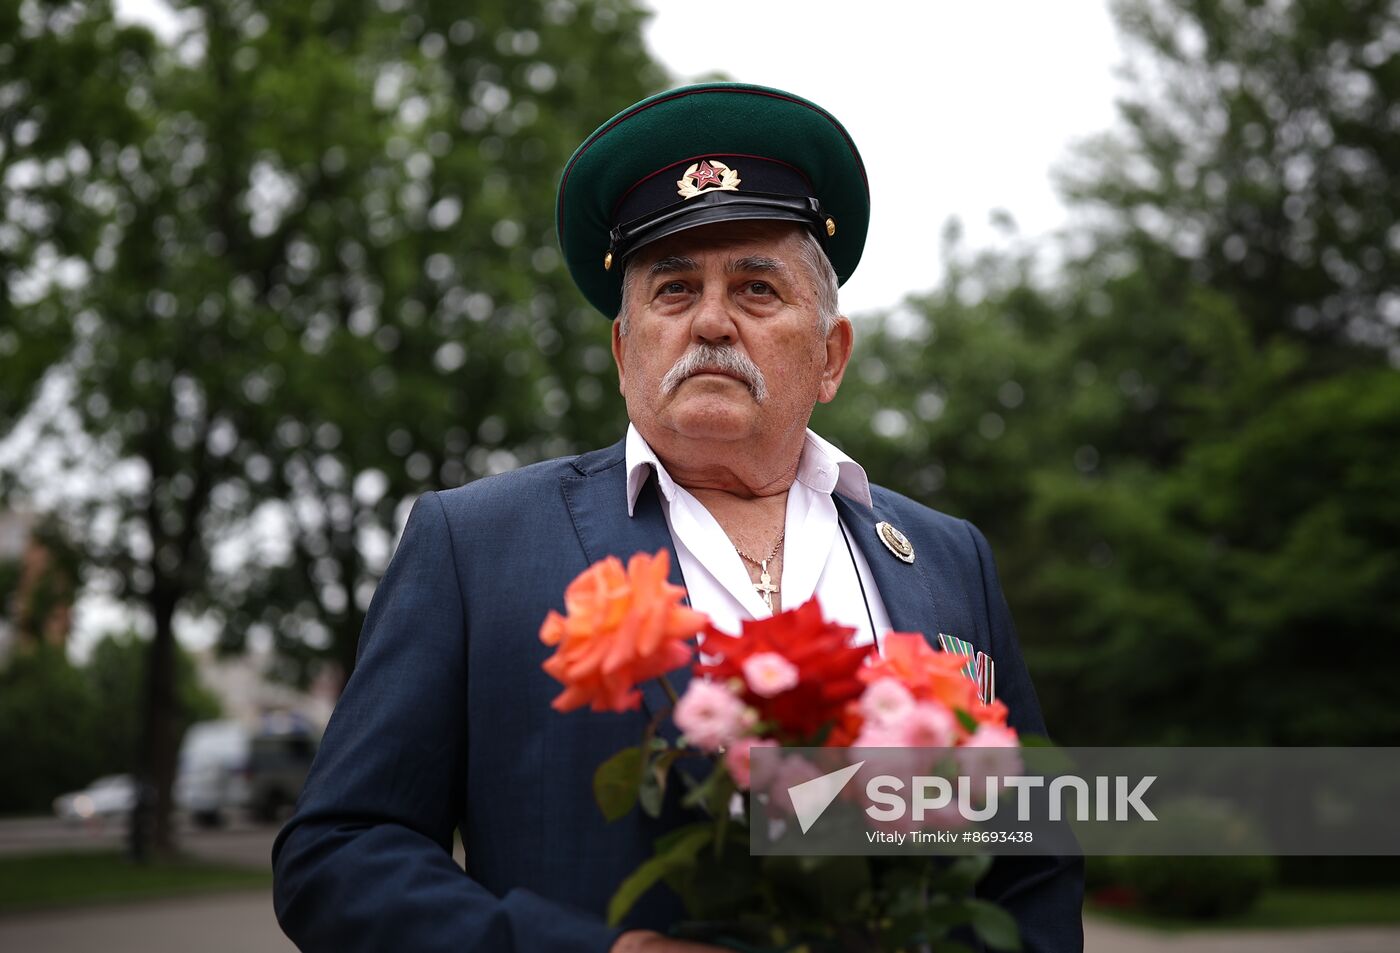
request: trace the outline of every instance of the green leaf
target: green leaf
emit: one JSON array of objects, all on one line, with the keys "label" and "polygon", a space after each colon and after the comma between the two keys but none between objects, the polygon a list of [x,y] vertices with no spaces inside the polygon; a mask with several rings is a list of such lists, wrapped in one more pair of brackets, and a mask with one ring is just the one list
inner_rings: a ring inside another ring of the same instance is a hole
[{"label": "green leaf", "polygon": [[694,862],[695,856],[711,841],[711,829],[707,826],[692,829],[685,835],[672,841],[666,850],[646,861],[624,880],[610,900],[608,908],[608,924],[616,926],[645,892],[671,872]]},{"label": "green leaf", "polygon": [[940,939],[931,942],[928,947],[929,953],[975,953],[966,945],[957,941],[945,939]]},{"label": "green leaf", "polygon": [[965,710],[959,709],[954,709],[955,714],[962,727],[970,733],[976,731],[979,725],[975,717]]},{"label": "green leaf", "polygon": [[999,950],[1018,951],[1022,948],[1018,927],[1013,917],[999,906],[984,900],[967,900],[972,916],[972,926],[978,937],[991,948]]},{"label": "green leaf", "polygon": [[959,896],[971,893],[974,886],[990,869],[992,858],[987,855],[976,854],[958,858],[941,870],[932,875],[931,882],[935,888],[953,896]]},{"label": "green leaf", "polygon": [[813,747],[824,747],[834,727],[834,722],[828,721],[822,725],[814,735],[810,738],[805,740],[804,746]]},{"label": "green leaf", "polygon": [[678,759],[686,753],[683,749],[673,749],[663,752],[651,761],[651,771],[655,776],[658,783],[663,790],[667,787],[670,769]]},{"label": "green leaf", "polygon": [[608,822],[615,821],[626,815],[637,801],[642,775],[643,756],[640,747],[633,746],[623,749],[599,765],[594,775],[593,784],[595,799]]},{"label": "green leaf", "polygon": [[707,831],[711,828],[708,821],[700,821],[681,826],[662,835],[654,841],[654,854],[658,855],[668,853],[680,842],[701,831]]},{"label": "green leaf", "polygon": [[[671,768],[678,758],[685,756],[686,750],[676,748],[664,751],[651,758],[651,763],[648,767],[647,773],[655,782],[658,794],[657,805],[657,813],[651,814],[652,818],[661,816],[661,801],[666,792],[666,787],[671,781]],[[650,815],[651,811],[647,806],[647,802],[643,802],[643,809]],[[642,789],[645,793],[645,781]]]},{"label": "green leaf", "polygon": [[923,913],[923,920],[931,929],[938,928],[945,932],[947,928],[971,922],[974,916],[967,899],[962,899],[951,901],[932,901],[927,909]]},{"label": "green leaf", "polygon": [[688,792],[682,803],[688,807],[702,807],[713,815],[715,803],[722,798],[727,802],[726,782],[728,781],[728,775],[721,765],[716,764],[714,768],[705,780]]},{"label": "green leaf", "polygon": [[644,813],[653,818],[658,818],[661,813],[664,800],[664,774],[660,775],[653,770],[645,770],[642,774],[637,791],[637,799]]},{"label": "green leaf", "polygon": [[717,764],[713,773],[717,778],[707,800],[707,808],[713,816],[728,819],[731,799],[736,790],[734,783],[723,765]]},{"label": "green leaf", "polygon": [[727,921],[757,917],[764,926],[772,925],[760,915],[757,908],[771,908],[767,902],[767,886],[763,883],[761,869],[748,854],[746,840],[741,846],[731,840],[722,857],[715,857],[712,841],[694,857],[694,862],[669,871],[663,880],[682,899],[688,919],[702,921]]}]

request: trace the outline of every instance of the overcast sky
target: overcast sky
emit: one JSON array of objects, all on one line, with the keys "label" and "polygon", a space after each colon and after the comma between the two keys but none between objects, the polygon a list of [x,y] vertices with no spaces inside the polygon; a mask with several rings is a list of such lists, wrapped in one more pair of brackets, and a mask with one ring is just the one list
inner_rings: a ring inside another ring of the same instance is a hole
[{"label": "overcast sky", "polygon": [[994,208],[1008,211],[1026,235],[1040,235],[1062,224],[1066,215],[1050,183],[1050,172],[1072,141],[1110,128],[1114,124],[1115,67],[1122,57],[1104,0],[1047,3],[1034,0],[862,0],[858,2],[771,0],[708,5],[700,16],[694,0],[642,0],[656,11],[646,35],[652,52],[683,82],[720,70],[733,79],[787,89],[824,106],[846,126],[863,155],[872,188],[872,224],[861,266],[842,291],[842,306],[850,313],[894,304],[907,293],[932,287],[938,275],[938,241],[943,221],[953,214],[962,219],[969,244],[981,248],[997,241],[988,219]]}]

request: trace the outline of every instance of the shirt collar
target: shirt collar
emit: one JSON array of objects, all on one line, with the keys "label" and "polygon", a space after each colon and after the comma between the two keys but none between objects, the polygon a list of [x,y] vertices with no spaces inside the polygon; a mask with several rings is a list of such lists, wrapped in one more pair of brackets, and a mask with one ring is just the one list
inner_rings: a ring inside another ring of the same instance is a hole
[{"label": "shirt collar", "polygon": [[[806,433],[796,479],[816,492],[825,494],[838,493],[873,509],[873,501],[867,475],[863,468],[847,454],[808,428]],[[655,471],[661,491],[668,503],[674,500],[678,486],[669,475],[652,449],[634,426],[629,423],[625,447],[625,460],[627,471],[627,509],[629,517],[633,515],[637,497],[646,481],[648,465]]]}]

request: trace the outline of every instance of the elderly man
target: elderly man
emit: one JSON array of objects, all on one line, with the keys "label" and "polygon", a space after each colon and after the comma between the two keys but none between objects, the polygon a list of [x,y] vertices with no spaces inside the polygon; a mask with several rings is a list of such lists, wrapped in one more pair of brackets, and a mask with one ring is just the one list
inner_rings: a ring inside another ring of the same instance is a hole
[{"label": "elderly man", "polygon": [[[806,428],[815,404],[835,398],[852,351],[852,327],[837,308],[837,288],[859,261],[869,214],[864,165],[844,129],[826,111],[786,92],[736,84],[709,84],[665,92],[635,105],[600,127],[574,154],[559,185],[559,234],[572,274],[588,299],[614,322],[613,351],[631,424],[623,441],[604,450],[533,466],[419,499],[367,618],[357,667],[335,712],[298,809],[274,846],[277,915],[288,935],[307,951],[674,951],[707,949],[662,935],[682,914],[676,897],[660,886],[645,897],[621,930],[606,926],[601,915],[614,888],[651,852],[654,839],[686,819],[674,799],[656,821],[638,811],[608,825],[590,797],[592,771],[604,758],[635,741],[646,714],[555,713],[549,705],[559,686],[543,673],[538,627],[573,577],[602,556],[670,550],[674,579],[722,629],[820,596],[824,610],[876,645],[889,630],[952,634],[985,655],[985,674],[1022,732],[1045,731],[985,540],[976,529],[869,483],[860,465]],[[1080,949],[1078,864],[1050,857],[999,862],[977,890],[1016,915],[1028,950]],[[450,857],[454,828],[465,842],[466,872]]]}]

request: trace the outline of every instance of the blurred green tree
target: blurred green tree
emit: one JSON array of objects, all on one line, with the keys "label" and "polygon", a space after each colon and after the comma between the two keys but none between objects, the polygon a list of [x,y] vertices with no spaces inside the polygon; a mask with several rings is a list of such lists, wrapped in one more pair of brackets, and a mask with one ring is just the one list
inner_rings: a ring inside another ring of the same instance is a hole
[{"label": "blurred green tree", "polygon": [[1129,92],[1120,102],[1120,128],[1085,144],[1062,177],[1068,194],[1084,211],[1097,212],[1094,253],[1112,267],[1152,267],[1221,292],[1236,306],[1255,342],[1285,336],[1307,344],[1310,372],[1323,373],[1355,363],[1375,364],[1379,349],[1400,350],[1400,297],[1394,280],[1400,261],[1400,192],[1395,188],[1400,159],[1400,126],[1393,106],[1400,98],[1400,16],[1391,0],[1298,0],[1284,4],[1248,0],[1113,0],[1114,15],[1126,43]]},{"label": "blurred green tree", "polygon": [[[107,636],[97,643],[85,665],[74,666],[60,647],[44,644],[20,647],[0,670],[0,749],[5,751],[9,767],[5,783],[0,786],[0,814],[45,812],[57,795],[83,788],[101,775],[132,773],[139,754],[142,675],[146,651],[145,641],[130,634]],[[195,721],[217,718],[222,710],[218,700],[200,683],[191,656],[177,649],[175,691],[182,704],[177,736]]]},{"label": "blurred green tree", "polygon": [[4,750],[7,766],[5,782],[0,785],[0,813],[30,813],[47,810],[54,796],[84,787],[104,771],[100,752],[95,743],[100,714],[90,688],[81,671],[71,665],[60,647],[41,645],[15,654],[0,671],[0,750]]},{"label": "blurred green tree", "polygon": [[571,148],[618,103],[632,101],[664,84],[640,42],[641,12],[628,0],[455,4],[406,0],[289,5],[225,0],[173,5],[183,27],[169,43],[114,23],[109,3],[4,3],[0,48],[0,171],[10,218],[0,236],[7,323],[0,325],[0,421],[27,415],[8,468],[12,491],[62,520],[87,557],[87,582],[145,610],[154,631],[146,674],[143,771],[156,790],[154,845],[170,848],[169,801],[178,733],[174,640],[177,613],[214,613],[229,649],[258,634],[275,640],[300,675],[313,657],[332,657],[349,673],[365,607],[412,495],[617,437],[622,421],[619,402],[603,400],[610,383],[606,323],[581,302],[561,266],[552,227],[553,184]]},{"label": "blurred green tree", "polygon": [[841,398],[816,418],[869,468],[913,496],[979,523],[992,539],[1050,722],[1060,740],[1075,743],[1388,743],[1400,729],[1400,716],[1387,701],[1389,673],[1400,663],[1400,524],[1387,486],[1400,481],[1400,351],[1392,334],[1400,322],[1393,201],[1400,192],[1400,128],[1390,115],[1400,79],[1400,26],[1392,4],[1323,0],[1277,5],[1231,0],[1147,0],[1116,4],[1118,21],[1137,51],[1121,129],[1084,148],[1065,180],[1080,223],[1067,233],[1052,269],[1030,252],[968,254],[949,232],[947,275],[938,288],[865,328]]},{"label": "blurred green tree", "polygon": [[[143,671],[148,649],[147,641],[132,632],[109,634],[96,643],[81,670],[89,684],[99,717],[92,743],[98,753],[101,773],[131,772],[140,754]],[[177,647],[175,665],[175,693],[178,711],[176,733],[180,738],[192,723],[220,718],[222,711],[220,700],[201,682],[192,656]]]}]

